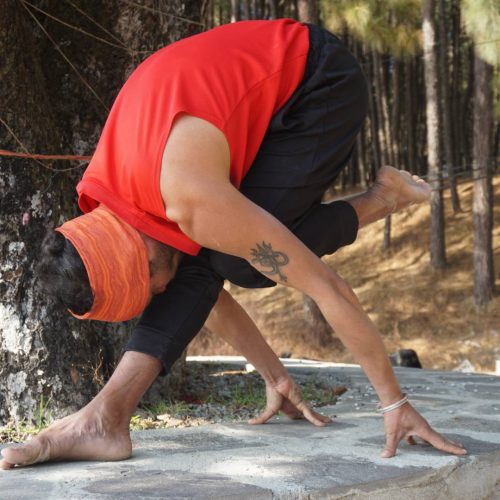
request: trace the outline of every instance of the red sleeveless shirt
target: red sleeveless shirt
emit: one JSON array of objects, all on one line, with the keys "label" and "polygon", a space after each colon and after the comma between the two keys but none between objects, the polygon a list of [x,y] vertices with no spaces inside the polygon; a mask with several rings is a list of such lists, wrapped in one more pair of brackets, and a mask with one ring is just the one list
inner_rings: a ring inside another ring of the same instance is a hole
[{"label": "red sleeveless shirt", "polygon": [[77,188],[80,208],[87,213],[102,203],[134,227],[155,239],[194,256],[201,247],[182,233],[178,226],[166,217],[159,181],[163,151],[174,119],[181,112],[207,120],[223,132],[229,144],[231,160],[230,171],[231,181],[237,189],[256,156],[271,118],[289,99],[303,77],[309,45],[308,30],[303,24],[287,19],[270,21],[246,21],[225,25],[171,44],[152,55],[136,68],[119,93],[108,117],[94,155]]}]

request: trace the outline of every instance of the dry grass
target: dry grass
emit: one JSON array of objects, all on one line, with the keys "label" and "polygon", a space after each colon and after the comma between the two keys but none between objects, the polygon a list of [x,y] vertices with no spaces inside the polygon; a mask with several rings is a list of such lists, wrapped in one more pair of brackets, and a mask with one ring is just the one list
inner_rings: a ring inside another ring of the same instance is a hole
[{"label": "dry grass", "polygon": [[[440,273],[431,269],[427,249],[428,241],[429,209],[427,205],[413,207],[393,217],[393,242],[391,252],[382,252],[383,220],[361,230],[356,243],[325,259],[335,269],[351,284],[364,307],[383,335],[388,351],[392,352],[401,348],[412,348],[417,351],[424,367],[438,369],[453,369],[466,357],[478,371],[494,371],[495,358],[500,358],[500,299],[499,294],[485,310],[477,311],[472,302],[472,182],[464,182],[459,187],[463,212],[456,215],[452,213],[448,193],[446,195],[446,232],[448,268]],[[245,290],[231,285],[230,291],[254,319],[273,349],[279,354],[287,350],[297,357],[345,362],[353,362],[352,357],[334,337],[323,347],[316,344],[307,328],[302,315],[302,295],[296,291],[282,287],[259,290]],[[236,354],[231,348],[211,334],[201,334],[191,345],[189,354]],[[494,182],[495,202],[494,247],[497,291],[499,290],[500,246],[500,179],[498,175]]]}]

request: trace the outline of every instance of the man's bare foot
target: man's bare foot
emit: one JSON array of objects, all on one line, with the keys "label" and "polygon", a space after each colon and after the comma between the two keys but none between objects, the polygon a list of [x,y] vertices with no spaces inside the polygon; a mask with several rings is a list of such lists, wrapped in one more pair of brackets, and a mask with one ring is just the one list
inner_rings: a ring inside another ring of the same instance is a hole
[{"label": "man's bare foot", "polygon": [[424,202],[430,197],[431,191],[431,187],[422,179],[416,175],[412,175],[408,172],[388,166],[384,166],[379,171],[375,182],[371,190],[373,195],[386,206],[390,213],[394,213],[413,204]]},{"label": "man's bare foot", "polygon": [[89,405],[78,412],[55,422],[48,428],[26,443],[1,450],[0,469],[11,469],[17,466],[24,466],[42,462],[68,460],[94,460],[105,461],[122,460],[130,457],[132,449],[128,426],[123,422],[119,425],[93,406]]}]

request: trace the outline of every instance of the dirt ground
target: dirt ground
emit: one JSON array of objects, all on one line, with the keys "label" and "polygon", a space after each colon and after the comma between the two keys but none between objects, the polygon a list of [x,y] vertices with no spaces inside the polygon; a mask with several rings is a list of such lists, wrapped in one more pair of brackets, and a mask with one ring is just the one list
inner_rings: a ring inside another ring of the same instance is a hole
[{"label": "dirt ground", "polygon": [[[431,269],[428,251],[429,215],[429,204],[412,207],[392,217],[392,248],[387,252],[382,251],[383,220],[361,230],[355,243],[326,258],[326,262],[350,283],[363,306],[382,334],[389,353],[404,348],[416,349],[424,368],[437,369],[454,369],[465,359],[469,360],[477,371],[495,371],[495,360],[500,358],[500,176],[494,178],[495,210],[493,241],[495,260],[496,296],[487,308],[477,311],[472,299],[472,254],[473,242],[472,219],[472,182],[460,182],[459,191],[463,212],[452,214],[449,192],[445,192],[446,212],[446,241],[448,266],[444,271],[436,272]],[[303,297],[301,293],[282,286],[259,290],[246,290],[232,285],[227,288],[250,314],[277,355],[287,352],[295,357],[342,362],[354,362],[353,358],[333,334],[324,346],[318,345],[308,328],[303,316]],[[203,333],[197,337],[190,347],[188,355],[236,354],[232,348],[210,333]]]}]

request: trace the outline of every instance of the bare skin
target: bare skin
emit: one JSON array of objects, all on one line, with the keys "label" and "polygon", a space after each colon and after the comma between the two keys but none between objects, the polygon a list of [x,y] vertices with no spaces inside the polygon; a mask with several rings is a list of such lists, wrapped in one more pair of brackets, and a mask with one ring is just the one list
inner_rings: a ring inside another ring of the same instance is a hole
[{"label": "bare skin", "polygon": [[3,458],[0,462],[0,468],[6,470],[18,466],[24,466],[40,462],[70,460],[122,460],[130,457],[132,452],[129,428],[130,419],[141,397],[158,375],[161,369],[160,362],[150,356],[136,352],[126,352],[109,381],[100,393],[86,406],[76,413],[55,422],[47,429],[26,443],[19,446],[3,449],[1,453]]},{"label": "bare skin", "polygon": [[[76,413],[55,422],[47,429],[25,444],[3,449],[0,469],[6,469],[49,461],[80,460],[122,460],[131,456],[132,448],[129,431],[130,419],[140,399],[161,370],[160,362],[150,356],[136,352],[126,352],[108,383],[92,402]],[[371,189],[348,200],[356,210],[361,227],[415,203],[420,203],[428,198],[431,188],[418,177],[385,166],[380,172],[376,182]],[[315,425],[322,426],[329,422],[329,418],[315,412],[306,405],[293,381],[270,350],[264,340],[260,337],[260,357],[247,356],[263,376],[266,381],[267,406],[261,415],[250,421],[253,425],[263,423],[281,410],[291,418],[305,418]],[[219,300],[206,324],[244,354],[248,348],[245,344],[246,335],[235,335],[235,330],[221,325],[242,325],[242,314],[246,314],[234,300],[223,295]],[[413,437],[404,435],[398,422],[413,410],[409,404],[401,409],[386,415],[386,427],[398,427],[398,434],[393,434],[381,456],[394,456],[398,442],[405,437],[412,443]],[[421,437],[439,445],[444,450],[448,443],[438,443],[440,436],[432,431],[423,418]],[[162,291],[170,278],[166,272],[153,280],[153,294]],[[150,257],[156,255],[154,239],[146,242]],[[221,316],[226,318],[225,322],[220,321]]]},{"label": "bare skin", "polygon": [[[350,351],[369,379],[383,406],[390,405],[402,399],[402,392],[388,358],[382,338],[376,327],[362,307],[354,291],[342,277],[320,259],[271,214],[243,196],[230,182],[230,152],[227,140],[222,131],[209,122],[193,116],[182,115],[174,122],[164,152],[160,177],[160,188],[163,200],[167,200],[166,216],[177,224],[183,233],[202,246],[242,258],[276,282],[299,290],[313,299],[346,348]],[[465,453],[463,449],[433,431],[419,414],[408,405],[403,405],[403,419],[386,419],[386,447],[390,448],[391,436],[418,435],[443,451],[460,455]],[[407,191],[408,182],[398,182],[388,212],[398,208],[400,194]]]}]

